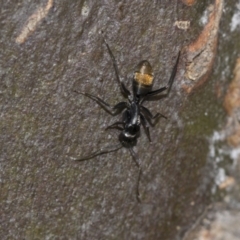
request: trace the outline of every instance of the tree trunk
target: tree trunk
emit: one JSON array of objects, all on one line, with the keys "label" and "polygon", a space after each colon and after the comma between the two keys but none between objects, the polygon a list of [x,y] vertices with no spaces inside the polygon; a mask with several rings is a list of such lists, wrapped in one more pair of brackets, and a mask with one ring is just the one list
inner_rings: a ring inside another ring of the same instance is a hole
[{"label": "tree trunk", "polygon": [[[17,5],[5,0],[1,3],[0,16],[0,79],[0,104],[1,108],[0,135],[1,222],[0,235],[1,239],[159,239],[167,240],[180,239],[193,239],[207,229],[197,228],[189,232],[203,216],[220,216],[217,220],[221,222],[221,216],[228,216],[237,209],[240,197],[237,191],[240,181],[238,175],[240,158],[234,158],[238,144],[238,125],[233,125],[233,118],[239,123],[238,98],[230,103],[232,95],[237,96],[238,83],[231,88],[225,99],[229,83],[234,79],[233,71],[239,51],[239,9],[235,3],[223,3],[223,0],[183,1],[158,0],[152,1],[64,1],[43,0],[39,1],[20,1]],[[141,126],[141,135],[134,149],[143,172],[139,182],[140,204],[136,199],[136,188],[138,169],[128,149],[123,147],[117,151],[101,155],[86,161],[72,161],[117,144],[119,129],[104,129],[115,122],[121,120],[121,114],[112,116],[91,99],[77,92],[84,92],[97,96],[113,106],[122,101],[128,101],[121,93],[112,62],[103,38],[109,45],[118,66],[120,78],[130,91],[136,65],[143,60],[148,60],[153,67],[154,77],[153,91],[168,84],[179,50],[181,53],[177,73],[169,93],[149,99],[143,103],[154,115],[159,112],[168,118],[159,118],[150,130],[151,144]],[[238,231],[239,224],[225,231]],[[235,205],[224,201],[226,195]],[[229,139],[237,133],[234,144]],[[222,103],[224,99],[228,116]]]}]

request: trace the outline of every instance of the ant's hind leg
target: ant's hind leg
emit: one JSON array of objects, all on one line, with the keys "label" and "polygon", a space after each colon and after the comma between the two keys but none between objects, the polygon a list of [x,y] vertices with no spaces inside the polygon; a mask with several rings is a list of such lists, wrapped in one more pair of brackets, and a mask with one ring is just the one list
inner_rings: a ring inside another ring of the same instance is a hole
[{"label": "ant's hind leg", "polygon": [[130,92],[126,87],[124,83],[121,80],[119,76],[119,71],[117,65],[116,60],[109,46],[104,37],[103,36],[104,43],[105,43],[108,50],[108,52],[112,60],[113,65],[116,77],[118,82],[120,86],[121,92],[125,97],[129,97],[131,93]]},{"label": "ant's hind leg", "polygon": [[79,92],[75,90],[74,92],[81,94],[88,97],[96,102],[106,111],[112,115],[116,115],[117,113],[122,111],[123,109],[127,107],[127,103],[125,102],[121,102],[112,107],[112,106],[107,103],[100,98],[90,94],[82,92]]}]

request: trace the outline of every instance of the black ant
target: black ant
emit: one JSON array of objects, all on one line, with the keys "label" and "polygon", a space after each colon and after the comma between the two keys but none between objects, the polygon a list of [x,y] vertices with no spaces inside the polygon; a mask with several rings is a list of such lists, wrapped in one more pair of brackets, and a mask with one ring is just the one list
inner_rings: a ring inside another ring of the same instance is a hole
[{"label": "black ant", "polygon": [[180,55],[179,51],[178,56],[167,85],[156,90],[152,91],[153,81],[153,71],[150,63],[146,60],[141,61],[136,68],[132,82],[132,95],[119,76],[119,72],[114,55],[105,39],[104,40],[112,61],[115,72],[116,78],[120,86],[120,90],[124,97],[128,98],[128,102],[120,102],[113,106],[110,105],[98,97],[87,93],[74,91],[90,98],[96,102],[106,111],[112,115],[115,115],[123,112],[121,121],[118,121],[107,127],[106,129],[115,128],[121,131],[119,135],[119,144],[116,146],[98,150],[89,155],[75,160],[80,161],[88,160],[99,155],[116,151],[123,147],[129,149],[132,157],[139,170],[136,188],[136,197],[138,202],[140,202],[139,191],[139,183],[142,172],[141,166],[139,162],[136,154],[133,150],[133,147],[137,145],[137,140],[140,136],[140,127],[142,124],[149,141],[151,142],[149,130],[149,125],[154,125],[151,120],[156,119],[159,117],[167,118],[159,113],[153,115],[147,108],[142,105],[147,98],[158,94],[166,90],[167,92],[164,97],[168,95],[170,89],[176,74]]}]

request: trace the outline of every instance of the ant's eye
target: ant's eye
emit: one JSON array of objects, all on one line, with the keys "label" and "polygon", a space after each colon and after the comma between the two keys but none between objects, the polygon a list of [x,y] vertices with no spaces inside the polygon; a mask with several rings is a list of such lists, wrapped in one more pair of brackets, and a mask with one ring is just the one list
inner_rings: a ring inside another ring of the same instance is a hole
[{"label": "ant's eye", "polygon": [[130,130],[133,132],[137,130],[137,127],[136,126],[132,126]]}]

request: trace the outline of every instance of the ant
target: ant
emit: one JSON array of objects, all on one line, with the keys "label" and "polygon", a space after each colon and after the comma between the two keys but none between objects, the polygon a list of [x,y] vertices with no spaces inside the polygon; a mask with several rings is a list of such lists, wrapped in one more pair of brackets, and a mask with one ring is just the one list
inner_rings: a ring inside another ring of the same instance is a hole
[{"label": "ant", "polygon": [[136,186],[136,197],[138,202],[140,202],[139,191],[139,183],[142,172],[141,166],[139,162],[136,154],[133,150],[133,147],[137,145],[137,140],[140,136],[140,127],[142,125],[149,141],[151,142],[151,139],[148,126],[153,125],[152,121],[161,117],[167,118],[165,116],[159,113],[153,115],[147,108],[142,105],[147,98],[158,94],[166,90],[168,91],[163,97],[167,96],[170,90],[177,71],[177,68],[180,56],[180,50],[177,59],[172,71],[170,78],[166,86],[160,88],[152,91],[153,81],[153,71],[150,63],[146,60],[141,61],[137,66],[132,81],[132,95],[119,76],[119,72],[114,55],[105,39],[103,38],[105,44],[112,61],[117,81],[120,86],[121,94],[128,99],[128,101],[120,102],[113,106],[110,105],[100,98],[88,93],[75,91],[77,93],[84,95],[98,103],[104,110],[114,116],[122,112],[122,120],[114,123],[106,128],[107,129],[114,128],[121,131],[118,138],[119,140],[119,144],[113,148],[111,146],[107,148],[98,150],[89,155],[75,160],[78,161],[82,161],[90,159],[100,155],[116,151],[123,147],[129,149],[131,155],[139,171]]}]

